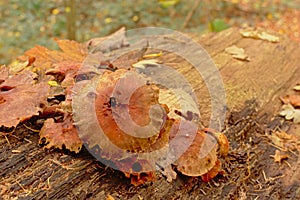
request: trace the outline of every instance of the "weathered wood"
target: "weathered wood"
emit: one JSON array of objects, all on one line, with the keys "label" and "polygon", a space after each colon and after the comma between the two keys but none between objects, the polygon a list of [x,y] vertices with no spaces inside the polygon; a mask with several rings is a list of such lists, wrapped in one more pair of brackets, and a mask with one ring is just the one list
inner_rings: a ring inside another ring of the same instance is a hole
[{"label": "weathered wood", "polygon": [[[168,183],[163,175],[159,175],[156,182],[133,188],[121,172],[115,171],[99,163],[84,150],[78,155],[56,150],[48,151],[38,145],[38,134],[21,125],[16,128],[13,135],[1,133],[0,142],[0,198],[9,199],[16,197],[27,199],[105,199],[109,193],[116,199],[221,199],[254,199],[259,196],[259,199],[300,198],[299,179],[287,174],[299,175],[300,164],[296,155],[292,155],[289,161],[291,168],[284,164],[280,165],[274,162],[270,155],[274,155],[275,148],[271,146],[264,134],[277,126],[284,128],[290,126],[277,116],[280,103],[278,96],[285,94],[300,78],[300,50],[299,45],[292,43],[288,38],[281,37],[279,43],[271,43],[266,41],[244,38],[239,33],[238,29],[232,28],[217,34],[210,34],[203,36],[193,35],[193,39],[198,42],[206,49],[220,71],[226,91],[227,113],[226,133],[230,141],[232,148],[228,157],[223,163],[227,176],[217,178],[209,183],[203,183],[197,178],[190,178],[180,175],[176,181]],[[184,74],[194,87],[199,101],[201,113],[204,124],[208,125],[210,114],[210,97],[203,82],[188,63],[182,60],[177,60],[171,54],[163,57],[163,61]],[[232,44],[244,48],[251,60],[250,62],[238,61],[223,51]],[[278,177],[273,179],[269,177]]]}]

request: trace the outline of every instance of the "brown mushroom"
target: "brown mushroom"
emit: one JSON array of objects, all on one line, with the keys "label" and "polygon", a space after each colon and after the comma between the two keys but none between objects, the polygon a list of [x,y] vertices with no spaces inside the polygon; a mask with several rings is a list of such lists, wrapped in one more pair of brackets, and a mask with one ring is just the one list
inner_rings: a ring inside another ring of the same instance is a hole
[{"label": "brown mushroom", "polygon": [[[175,152],[185,147],[189,142],[190,144],[187,149],[178,159],[175,163],[177,167],[178,171],[185,175],[190,176],[200,176],[205,174],[211,170],[216,164],[217,160],[217,144],[214,138],[204,132],[198,129],[194,135],[190,134],[184,134],[184,130],[194,129],[193,123],[185,120],[180,121],[176,121],[172,129],[170,134],[171,136],[171,140],[178,140],[172,147],[175,151]],[[182,132],[179,136],[175,136],[177,131]]]},{"label": "brown mushroom", "polygon": [[125,69],[120,69],[113,72],[107,71],[102,76],[97,86],[95,103],[96,115],[101,128],[110,141],[118,147],[127,151],[134,152],[141,152],[147,149],[156,142],[160,135],[160,131],[166,122],[166,112],[164,108],[159,105],[158,98],[159,88],[153,84],[146,84],[147,79],[133,70],[129,71]]}]

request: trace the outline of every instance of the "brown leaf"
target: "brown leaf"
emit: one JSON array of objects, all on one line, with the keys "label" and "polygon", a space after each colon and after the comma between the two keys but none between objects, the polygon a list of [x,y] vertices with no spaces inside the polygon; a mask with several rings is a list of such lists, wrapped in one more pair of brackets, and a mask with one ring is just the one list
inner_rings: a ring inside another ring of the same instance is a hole
[{"label": "brown leaf", "polygon": [[219,147],[219,155],[223,157],[226,157],[228,155],[229,149],[229,143],[227,138],[225,134],[222,133],[212,129],[205,128],[202,130],[210,134],[211,134],[217,139]]},{"label": "brown leaf", "polygon": [[32,63],[35,67],[36,68],[40,70],[44,73],[45,71],[49,69],[55,64],[59,63],[63,61],[82,63],[88,53],[88,51],[83,44],[74,41],[66,40],[60,40],[56,39],[56,41],[61,49],[63,51],[51,50],[47,49],[47,48],[40,46],[36,46],[29,50],[24,53],[24,55],[19,57],[20,60],[26,61],[30,58],[35,58],[35,61]]},{"label": "brown leaf", "polygon": [[287,151],[290,150],[294,150],[298,148],[299,148],[299,141],[296,136],[287,133],[283,131],[275,131],[277,132],[273,132],[271,136],[269,136],[269,137],[273,144],[282,149]]},{"label": "brown leaf", "polygon": [[294,106],[295,107],[300,107],[300,96],[299,94],[297,95],[288,95],[284,97],[282,97],[280,98],[283,103],[286,104],[290,104]]},{"label": "brown leaf", "polygon": [[34,115],[38,115],[38,112],[41,111],[41,104],[45,104],[47,99],[47,95],[49,91],[49,85],[46,83],[39,83],[35,84],[34,76],[37,75],[32,72],[25,70],[20,73],[5,80],[0,86],[0,126],[4,126],[9,127],[16,126],[18,123],[30,118]]},{"label": "brown leaf", "polygon": [[275,155],[271,155],[271,157],[273,157],[275,162],[279,162],[280,163],[284,160],[288,159],[289,156],[286,154],[282,154],[282,152],[278,150],[276,150],[275,153]]},{"label": "brown leaf", "polygon": [[63,122],[56,123],[55,124],[54,119],[50,118],[46,120],[40,132],[40,143],[43,143],[43,138],[47,139],[46,140],[46,148],[50,148],[52,147],[60,149],[62,149],[64,145],[68,150],[73,151],[77,153],[81,150],[82,144],[72,120],[71,115],[67,115]]}]

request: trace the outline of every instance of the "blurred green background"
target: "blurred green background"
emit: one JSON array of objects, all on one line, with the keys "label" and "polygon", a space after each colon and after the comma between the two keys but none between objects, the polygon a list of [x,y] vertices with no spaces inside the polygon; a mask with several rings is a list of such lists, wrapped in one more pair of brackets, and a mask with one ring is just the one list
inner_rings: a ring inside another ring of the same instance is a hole
[{"label": "blurred green background", "polygon": [[164,27],[178,30],[184,32],[189,32],[204,33],[213,31],[218,32],[232,26],[260,26],[271,29],[290,36],[290,37],[299,43],[300,17],[299,11],[300,5],[300,0],[189,0],[99,0],[97,1],[89,0],[0,0],[0,16],[1,20],[0,29],[0,63],[5,65],[9,63],[26,50],[37,44],[45,46],[53,49],[57,48],[53,37],[75,39],[79,41],[85,41],[93,37],[97,37],[106,35],[124,26],[128,29],[140,27],[153,26]]}]

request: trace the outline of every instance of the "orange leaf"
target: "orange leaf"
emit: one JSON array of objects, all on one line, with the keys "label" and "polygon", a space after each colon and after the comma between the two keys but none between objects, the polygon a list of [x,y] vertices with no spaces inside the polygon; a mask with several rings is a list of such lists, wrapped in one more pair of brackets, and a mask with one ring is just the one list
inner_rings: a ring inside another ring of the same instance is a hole
[{"label": "orange leaf", "polygon": [[71,115],[67,115],[67,116],[63,122],[59,123],[55,123],[53,118],[52,120],[52,118],[46,120],[40,132],[40,141],[38,142],[42,143],[42,139],[45,138],[46,140],[46,148],[50,148],[52,147],[62,149],[63,147],[64,146],[71,151],[73,151],[77,153],[81,150],[82,144],[81,140],[78,136],[77,130],[73,124],[73,119],[72,121]]}]

